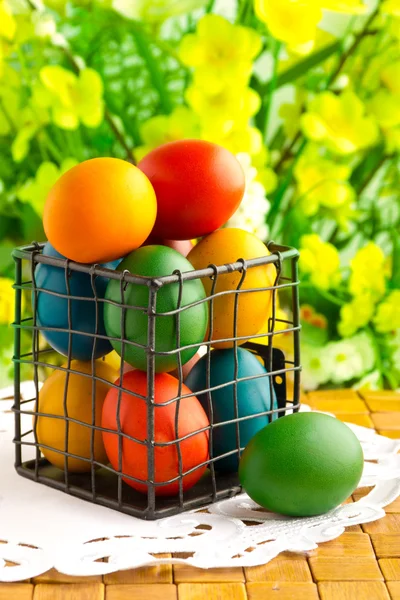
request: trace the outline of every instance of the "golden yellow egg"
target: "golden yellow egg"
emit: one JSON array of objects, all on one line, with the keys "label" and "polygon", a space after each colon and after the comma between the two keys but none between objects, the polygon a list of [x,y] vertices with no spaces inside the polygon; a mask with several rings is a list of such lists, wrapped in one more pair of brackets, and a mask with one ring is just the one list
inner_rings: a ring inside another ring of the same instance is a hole
[{"label": "golden yellow egg", "polygon": [[[90,462],[78,458],[91,459],[91,448],[92,400],[92,379],[83,374],[92,374],[91,362],[84,362],[73,360],[70,368],[80,374],[69,374],[66,401],[67,414],[69,418],[78,420],[82,423],[69,422],[68,433],[68,452],[76,456],[68,458],[68,472],[89,472],[91,468]],[[66,372],[57,370],[46,380],[39,394],[39,413],[55,416],[39,416],[37,420],[37,436],[41,451],[47,460],[55,466],[63,470],[65,466],[64,453],[66,449],[66,420],[57,417],[65,415],[64,408],[64,394],[67,376]],[[110,386],[100,380],[95,382],[95,425],[101,426],[101,420],[103,403]],[[93,460],[102,463],[108,462],[103,443],[101,430],[94,433],[93,452]],[[117,377],[115,370],[100,360],[95,360],[95,375],[113,383]]]},{"label": "golden yellow egg", "polygon": [[[270,253],[263,242],[249,232],[235,228],[225,228],[214,232],[203,239],[192,249],[187,258],[196,269],[202,269],[214,264],[218,266],[228,263],[234,263],[240,258],[247,260],[269,255]],[[272,303],[272,294],[270,290],[238,293],[237,337],[245,337],[237,343],[242,344],[250,338],[257,334],[270,314]],[[218,296],[213,302],[213,313],[212,334],[213,346],[217,348],[228,348],[233,346],[233,341],[222,342],[217,340],[234,337],[234,319],[235,293]],[[248,268],[246,276],[241,287],[242,290],[246,290],[269,287],[273,286],[276,278],[276,270],[273,264]],[[218,276],[215,293],[237,290],[242,274],[238,271]],[[207,295],[211,296],[212,286],[212,279],[202,279]]]}]

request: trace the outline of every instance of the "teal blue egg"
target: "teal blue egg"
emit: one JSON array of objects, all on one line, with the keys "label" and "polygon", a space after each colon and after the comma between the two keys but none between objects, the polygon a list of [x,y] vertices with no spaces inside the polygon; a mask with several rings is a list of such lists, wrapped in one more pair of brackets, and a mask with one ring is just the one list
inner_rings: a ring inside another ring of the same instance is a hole
[{"label": "teal blue egg", "polygon": [[[191,370],[185,381],[190,390],[194,392],[205,410],[210,420],[215,424],[221,424],[214,428],[212,434],[212,451],[216,470],[226,472],[234,472],[238,470],[239,458],[238,453],[234,452],[228,456],[218,459],[227,453],[237,450],[237,428],[236,423],[227,423],[235,418],[235,395],[233,382],[235,378],[235,349],[230,349],[212,350],[210,357],[210,387],[224,386],[211,392],[212,416],[210,405],[206,393],[202,393],[207,387],[207,356],[202,357]],[[277,418],[277,413],[271,415],[259,414],[278,408],[274,389],[271,396],[270,378],[266,370],[255,356],[250,351],[238,347],[237,351],[238,359],[238,379],[254,377],[237,383],[237,417],[252,417],[239,422],[240,449],[244,448],[257,432]]]}]

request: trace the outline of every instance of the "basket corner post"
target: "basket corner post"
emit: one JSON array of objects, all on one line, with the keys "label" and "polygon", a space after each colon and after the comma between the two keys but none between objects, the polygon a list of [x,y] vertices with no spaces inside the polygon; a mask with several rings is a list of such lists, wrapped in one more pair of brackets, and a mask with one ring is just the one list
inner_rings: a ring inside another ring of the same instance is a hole
[{"label": "basket corner post", "polygon": [[13,253],[13,257],[15,264],[15,277],[14,288],[15,292],[14,327],[14,348],[13,361],[14,383],[14,400],[13,407],[15,423],[14,439],[15,451],[15,468],[17,469],[21,466],[22,462],[21,435],[21,418],[20,411],[21,389],[21,367],[20,363],[21,353],[21,336],[22,298],[22,291],[21,287],[22,281],[22,260],[17,254]]}]

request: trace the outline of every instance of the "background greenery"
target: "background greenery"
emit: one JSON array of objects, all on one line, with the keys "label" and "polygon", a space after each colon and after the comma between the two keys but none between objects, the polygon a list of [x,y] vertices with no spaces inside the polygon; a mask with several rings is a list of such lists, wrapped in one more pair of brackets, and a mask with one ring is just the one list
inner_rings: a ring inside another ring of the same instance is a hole
[{"label": "background greenery", "polygon": [[263,239],[272,239],[301,248],[303,342],[302,353],[304,388],[347,385],[396,388],[400,386],[400,198],[399,194],[400,102],[400,0],[364,3],[360,0],[168,0],[88,0],[84,2],[0,0],[0,356],[2,385],[10,378],[13,264],[9,253],[14,245],[44,239],[41,216],[47,192],[60,174],[78,162],[96,156],[115,156],[136,161],[161,142],[194,136],[221,144],[237,154],[246,172],[247,188],[243,204],[228,224],[247,228]]}]

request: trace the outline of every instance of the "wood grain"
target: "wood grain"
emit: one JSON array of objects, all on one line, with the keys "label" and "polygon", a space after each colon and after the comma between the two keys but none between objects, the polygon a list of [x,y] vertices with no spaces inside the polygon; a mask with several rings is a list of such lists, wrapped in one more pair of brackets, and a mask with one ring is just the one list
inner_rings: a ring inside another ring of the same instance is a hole
[{"label": "wood grain", "polygon": [[174,570],[174,583],[184,583],[189,582],[198,583],[229,582],[245,582],[245,576],[242,568],[227,568],[205,569],[196,568],[189,565],[174,565],[173,572]]},{"label": "wood grain", "polygon": [[374,550],[369,535],[362,533],[350,533],[346,532],[339,537],[329,542],[320,544],[317,549],[310,552],[308,556],[312,557],[369,557],[374,558]]},{"label": "wood grain", "polygon": [[383,583],[374,581],[370,582],[365,582],[360,581],[356,582],[325,582],[318,584],[318,588],[321,600],[390,600],[390,596],[386,587]]},{"label": "wood grain", "polygon": [[35,586],[33,600],[104,600],[105,595],[104,584],[100,583],[95,583],[77,584],[38,584]]},{"label": "wood grain", "polygon": [[0,600],[32,600],[33,596],[34,588],[33,584],[7,583],[0,584]]},{"label": "wood grain", "polygon": [[[104,583],[109,585],[120,584],[142,584],[173,583],[172,564],[158,564],[160,565],[142,567],[137,569],[131,569],[119,571],[104,575]],[[171,554],[159,554],[158,556],[162,558],[170,558]]]},{"label": "wood grain", "polygon": [[178,585],[178,600],[246,600],[247,596],[244,584],[240,583],[222,583],[218,584],[212,583],[183,583]]},{"label": "wood grain", "polygon": [[312,582],[312,576],[305,556],[285,552],[278,556],[271,562],[261,566],[244,568],[247,582],[280,581]]},{"label": "wood grain", "polygon": [[279,581],[280,582],[258,583],[249,583],[246,585],[248,600],[319,600],[318,592],[316,584],[312,583],[306,583],[302,582],[298,583]]},{"label": "wood grain", "polygon": [[169,584],[162,584],[157,584],[115,585],[106,585],[106,591],[105,600],[177,600],[177,589],[175,585]]},{"label": "wood grain", "polygon": [[314,557],[309,559],[311,570],[315,581],[355,581],[378,580],[383,580],[383,576],[380,570],[377,562],[374,557],[355,557],[350,560],[346,557]]},{"label": "wood grain", "polygon": [[385,559],[381,559],[378,561],[381,570],[383,574],[386,581],[400,581],[400,558],[389,558]]}]

